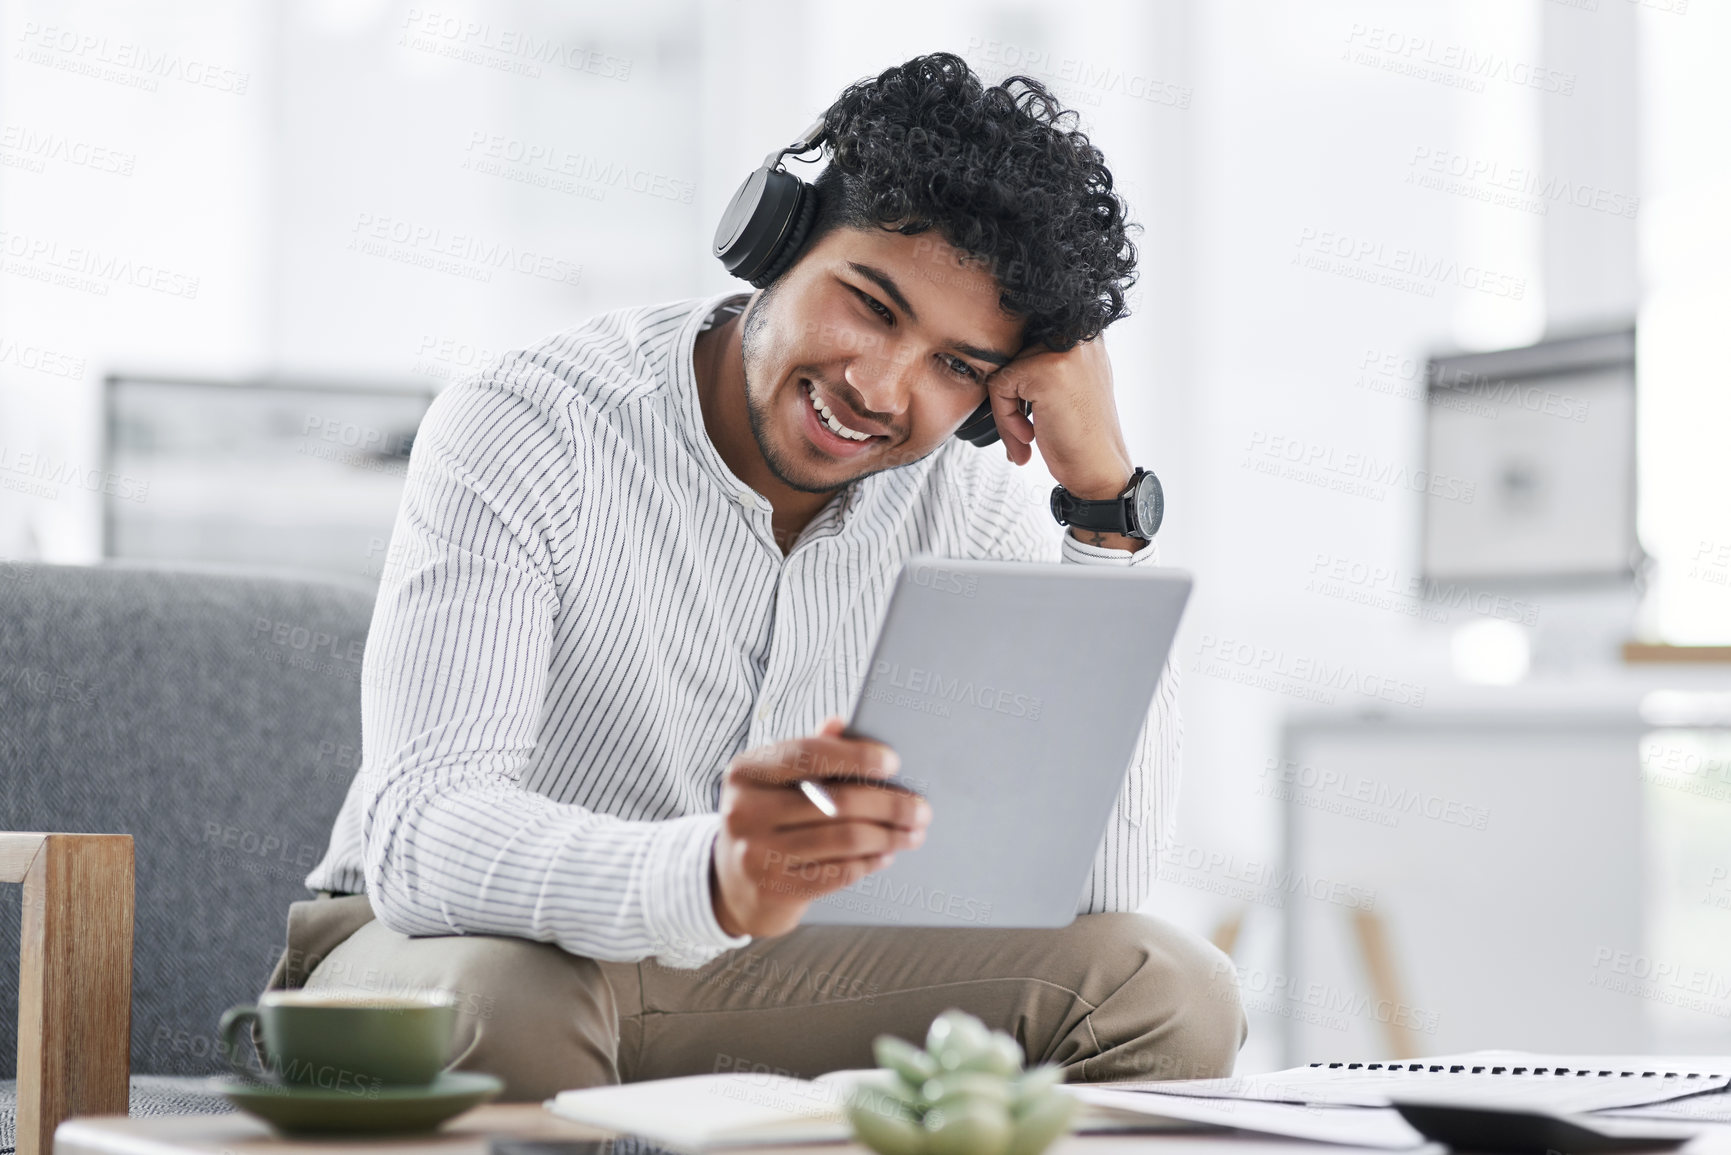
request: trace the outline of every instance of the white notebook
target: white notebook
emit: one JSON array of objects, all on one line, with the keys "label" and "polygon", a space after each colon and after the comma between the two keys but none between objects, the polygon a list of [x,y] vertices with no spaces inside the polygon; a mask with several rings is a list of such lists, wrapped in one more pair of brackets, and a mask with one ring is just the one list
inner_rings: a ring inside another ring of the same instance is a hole
[{"label": "white notebook", "polygon": [[[842,1114],[848,1091],[856,1082],[892,1078],[886,1070],[835,1071],[811,1081],[765,1074],[729,1073],[692,1076],[562,1092],[544,1105],[558,1116],[591,1126],[633,1134],[662,1145],[697,1151],[741,1145],[797,1144],[849,1139],[851,1131]],[[1076,1131],[1153,1131],[1194,1128],[1194,1123],[1083,1103],[1076,1116]]]},{"label": "white notebook", "polygon": [[821,1142],[848,1138],[851,1132],[842,1114],[846,1085],[835,1079],[808,1081],[781,1076],[729,1073],[702,1075],[565,1091],[545,1104],[553,1113],[582,1124],[639,1135],[667,1146],[696,1149],[735,1145]]}]

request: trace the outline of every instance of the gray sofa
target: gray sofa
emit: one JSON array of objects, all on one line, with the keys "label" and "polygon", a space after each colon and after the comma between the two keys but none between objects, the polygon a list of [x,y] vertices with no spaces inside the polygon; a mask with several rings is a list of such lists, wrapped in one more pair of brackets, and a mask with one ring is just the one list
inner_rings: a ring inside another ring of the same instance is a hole
[{"label": "gray sofa", "polygon": [[[375,587],[270,576],[115,565],[85,567],[0,562],[0,831],[120,833],[134,837],[136,896],[130,1053],[133,1113],[226,1109],[203,1088],[204,1077],[225,1069],[213,1040],[221,1011],[257,995],[281,950],[287,905],[307,896],[301,880],[325,848],[330,826],[360,758],[360,657],[375,600]],[[0,887],[0,1081],[0,1155],[12,1149],[20,916],[18,887]]]}]

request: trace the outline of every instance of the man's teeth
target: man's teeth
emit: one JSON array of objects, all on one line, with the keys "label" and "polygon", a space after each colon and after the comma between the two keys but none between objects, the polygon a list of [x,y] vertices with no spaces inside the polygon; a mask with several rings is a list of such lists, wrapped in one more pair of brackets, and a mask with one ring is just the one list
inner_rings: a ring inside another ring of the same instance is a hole
[{"label": "man's teeth", "polygon": [[838,435],[851,440],[863,441],[868,439],[873,435],[851,429],[836,420],[829,409],[817,396],[814,385],[808,384],[807,389],[811,403],[828,427]]}]

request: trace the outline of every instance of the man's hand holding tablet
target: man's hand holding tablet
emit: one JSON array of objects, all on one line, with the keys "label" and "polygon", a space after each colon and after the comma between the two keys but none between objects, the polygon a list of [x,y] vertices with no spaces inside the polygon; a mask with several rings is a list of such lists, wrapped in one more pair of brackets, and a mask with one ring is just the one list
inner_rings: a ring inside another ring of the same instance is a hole
[{"label": "man's hand holding tablet", "polygon": [[[728,766],[721,797],[722,829],[714,845],[710,891],[718,923],[729,935],[775,936],[794,929],[812,900],[846,887],[891,863],[897,851],[920,846],[932,813],[928,802],[893,778],[901,762],[892,749],[874,740],[844,737],[845,721],[831,716],[812,737],[771,744],[738,754]],[[837,811],[831,817],[798,786],[815,780]]]}]

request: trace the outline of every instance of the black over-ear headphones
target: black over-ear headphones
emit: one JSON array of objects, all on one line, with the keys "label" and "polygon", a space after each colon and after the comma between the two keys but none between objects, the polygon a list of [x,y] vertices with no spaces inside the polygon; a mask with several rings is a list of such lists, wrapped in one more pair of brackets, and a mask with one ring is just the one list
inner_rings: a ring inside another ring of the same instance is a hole
[{"label": "black over-ear headphones", "polygon": [[[787,155],[798,156],[821,146],[827,138],[826,124],[820,119],[788,147],[774,151],[738,188],[723,214],[714,237],[713,251],[730,273],[762,289],[788,268],[800,254],[814,219],[817,199],[809,184],[783,167]],[[999,436],[989,400],[985,401],[956,429],[956,436],[981,448],[999,441]],[[1023,413],[1031,412],[1031,404],[1023,402]]]}]

